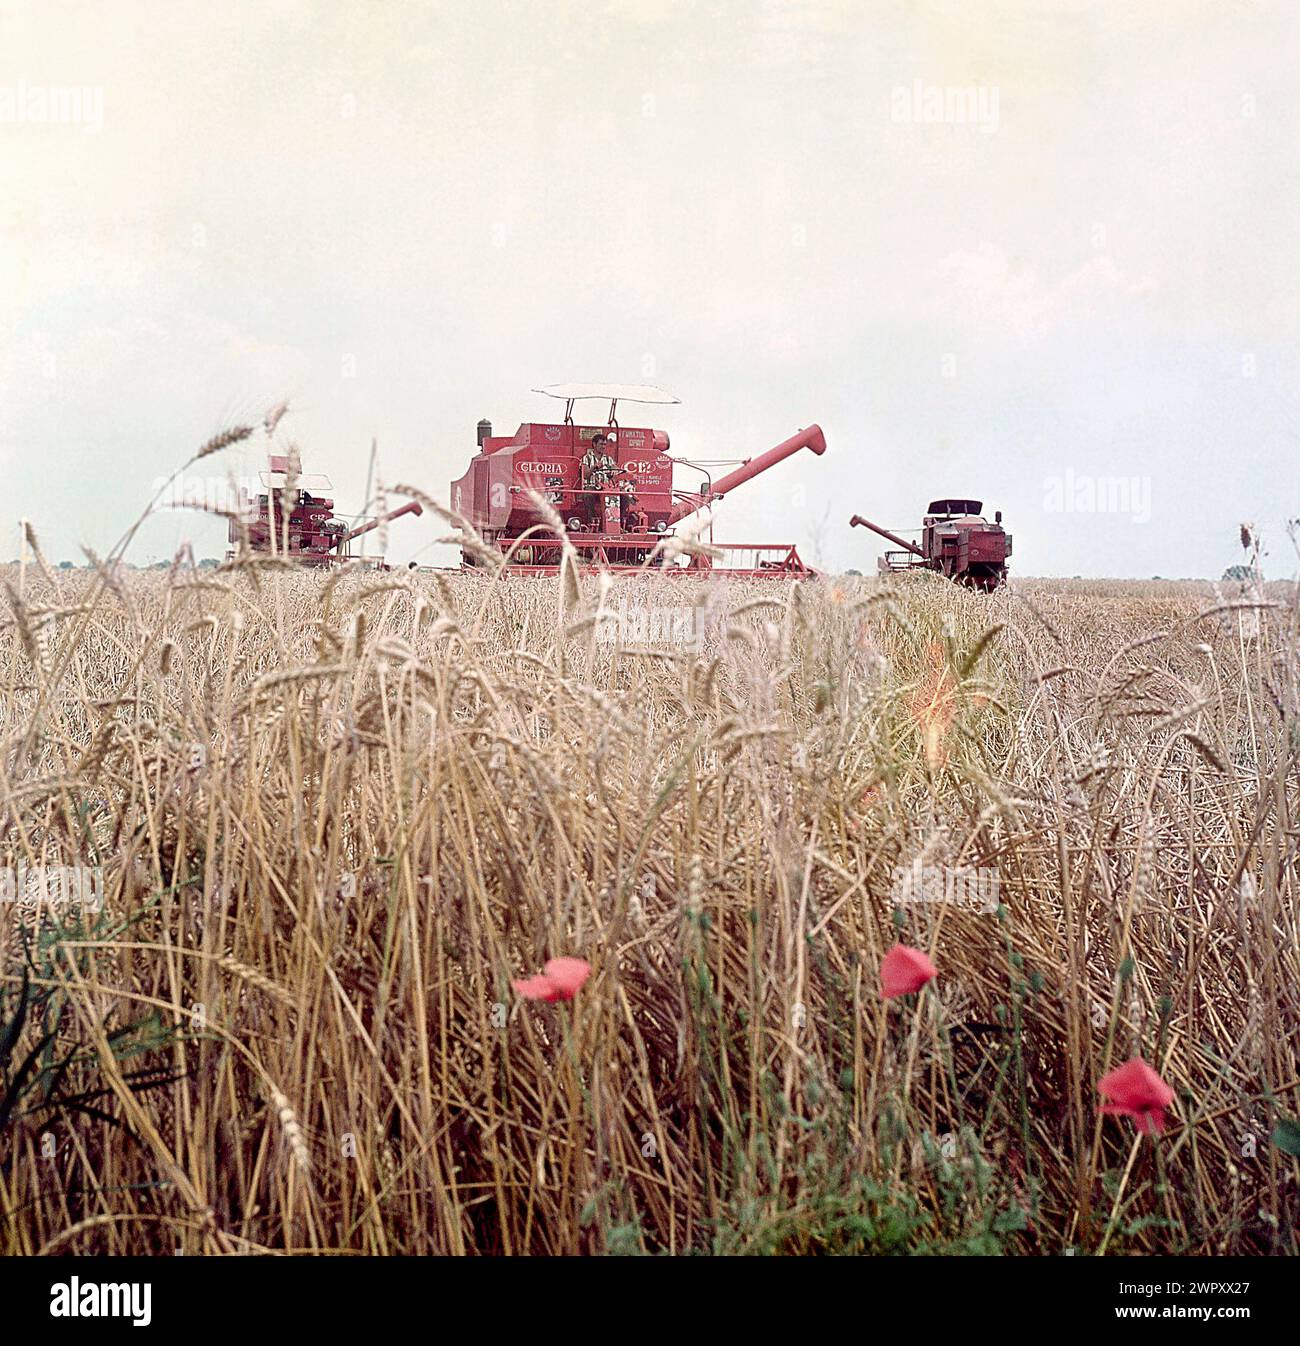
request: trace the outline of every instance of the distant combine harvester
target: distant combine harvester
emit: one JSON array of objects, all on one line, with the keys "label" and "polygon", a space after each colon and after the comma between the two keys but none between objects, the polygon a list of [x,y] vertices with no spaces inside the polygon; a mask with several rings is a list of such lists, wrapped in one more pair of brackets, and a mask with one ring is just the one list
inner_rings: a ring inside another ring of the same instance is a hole
[{"label": "distant combine harvester", "polygon": [[887,550],[878,563],[881,574],[921,570],[937,572],[960,584],[989,592],[1006,582],[1008,570],[1007,560],[1012,552],[1012,537],[1003,530],[1001,510],[997,512],[993,523],[989,524],[982,515],[982,502],[978,500],[947,498],[930,502],[921,530],[922,538],[919,546],[855,513],[849,526],[864,526],[896,545],[897,550]]},{"label": "distant combine harvester", "polygon": [[[408,514],[419,516],[423,512],[420,504],[413,501],[371,519],[349,524],[334,514],[334,501],[323,493],[333,491],[329,478],[321,474],[304,475],[297,471],[297,464],[287,456],[272,456],[269,460],[269,470],[258,474],[266,492],[241,501],[240,517],[230,519],[228,561],[237,555],[236,548],[245,543],[249,552],[260,556],[279,555],[293,562],[314,567],[328,567],[352,559],[351,542],[384,524]],[[368,563],[383,569],[383,558],[368,558]]]}]

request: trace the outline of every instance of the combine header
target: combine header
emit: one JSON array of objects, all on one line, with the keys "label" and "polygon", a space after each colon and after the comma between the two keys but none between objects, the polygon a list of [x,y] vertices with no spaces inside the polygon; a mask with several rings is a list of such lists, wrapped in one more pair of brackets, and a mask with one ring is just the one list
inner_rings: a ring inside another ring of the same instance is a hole
[{"label": "combine header", "polygon": [[[570,383],[533,390],[565,402],[563,422],[523,423],[512,436],[493,436],[490,421],[478,422],[478,452],[471,460],[466,474],[451,486],[452,509],[472,523],[489,545],[500,549],[512,570],[545,574],[557,570],[564,546],[528,494],[536,491],[562,519],[569,542],[590,567],[615,571],[639,570],[681,522],[705,510],[744,483],[805,447],[820,455],[827,447],[820,427],[813,425],[713,482],[705,465],[669,455],[669,435],[647,426],[621,426],[616,417],[619,402],[655,405],[677,404],[678,399],[654,387]],[[726,554],[742,554],[751,564],[717,566],[715,573],[750,576],[812,575],[792,543],[713,544],[711,516],[706,515],[691,535]],[[574,418],[574,404],[589,399],[609,402],[608,419],[602,424],[577,424]],[[705,475],[698,491],[679,491],[672,484],[677,464]],[[692,556],[688,566],[665,561],[665,570],[697,574],[714,569],[711,558]],[[473,568],[476,558],[463,551],[462,565]]]},{"label": "combine header", "polygon": [[991,525],[981,516],[982,504],[979,500],[941,499],[930,503],[922,527],[922,541],[919,546],[855,514],[850,521],[850,526],[865,526],[892,543],[900,550],[888,550],[878,563],[881,574],[922,569],[938,572],[958,583],[989,592],[1006,582],[1008,568],[1006,562],[1012,551],[1012,538],[1003,530],[1001,510],[995,514],[995,522]]},{"label": "combine header", "polygon": [[[246,524],[231,518],[228,537],[233,547],[226,559],[233,559],[236,547],[246,534],[249,550],[256,555],[280,555],[302,564],[319,567],[337,564],[351,558],[350,542],[389,521],[408,514],[421,515],[422,507],[414,501],[353,527],[333,514],[333,500],[320,493],[332,491],[330,480],[322,475],[304,475],[293,471],[288,456],[270,456],[270,470],[258,474],[267,492],[243,501]],[[382,558],[373,563],[382,568]]]}]

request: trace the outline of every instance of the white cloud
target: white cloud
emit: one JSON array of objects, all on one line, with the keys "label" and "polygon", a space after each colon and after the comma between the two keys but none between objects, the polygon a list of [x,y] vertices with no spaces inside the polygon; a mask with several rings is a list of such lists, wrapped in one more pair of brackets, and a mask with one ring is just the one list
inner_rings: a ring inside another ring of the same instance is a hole
[{"label": "white cloud", "polygon": [[1121,270],[1109,255],[1098,255],[1055,280],[1042,276],[1034,265],[1015,266],[1003,251],[987,241],[974,251],[962,250],[951,252],[935,267],[935,314],[1012,333],[1020,337],[1039,337],[1064,324],[1092,316],[1105,307],[1145,294],[1154,287],[1149,277],[1134,278]]}]

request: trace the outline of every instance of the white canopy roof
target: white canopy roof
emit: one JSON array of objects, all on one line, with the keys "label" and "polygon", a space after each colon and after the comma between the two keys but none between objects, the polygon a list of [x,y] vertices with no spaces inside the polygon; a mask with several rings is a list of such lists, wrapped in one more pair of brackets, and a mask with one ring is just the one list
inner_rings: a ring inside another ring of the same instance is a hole
[{"label": "white canopy roof", "polygon": [[[296,488],[310,493],[331,490],[332,484],[327,476],[320,474],[303,474],[295,478]],[[286,473],[262,471],[259,475],[262,484],[271,489],[284,489],[289,479]]]},{"label": "white canopy roof", "polygon": [[630,385],[587,383],[563,383],[532,389],[536,392],[565,401],[595,399],[611,401],[626,401],[648,404],[679,404],[681,400],[659,388],[649,385]]}]

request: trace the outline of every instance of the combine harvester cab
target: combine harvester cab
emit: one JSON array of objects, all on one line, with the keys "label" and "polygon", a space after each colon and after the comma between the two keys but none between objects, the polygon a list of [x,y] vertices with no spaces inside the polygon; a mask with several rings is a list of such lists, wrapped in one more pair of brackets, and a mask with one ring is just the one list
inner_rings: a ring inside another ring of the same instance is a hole
[{"label": "combine harvester cab", "polygon": [[1008,570],[1007,560],[1012,553],[1012,537],[1003,530],[1001,510],[996,513],[994,524],[989,524],[982,515],[982,502],[978,500],[947,498],[930,502],[921,530],[922,538],[919,546],[856,514],[850,519],[850,526],[864,526],[895,544],[896,550],[887,550],[878,563],[880,574],[925,570],[937,572],[960,584],[989,593],[1006,582]]},{"label": "combine harvester cab", "polygon": [[[621,426],[617,418],[618,404],[675,405],[679,400],[660,389],[643,385],[565,384],[533,390],[566,403],[561,423],[523,423],[512,436],[494,436],[489,420],[478,422],[478,451],[463,477],[451,484],[451,508],[472,523],[487,543],[501,550],[513,572],[548,574],[557,571],[564,546],[528,494],[536,491],[562,519],[570,543],[590,568],[633,572],[662,559],[662,545],[682,521],[701,513],[701,527],[690,535],[727,555],[752,555],[752,565],[713,566],[710,558],[693,556],[689,565],[664,564],[666,572],[774,577],[814,575],[791,543],[713,543],[710,507],[745,482],[805,447],[820,455],[827,448],[822,430],[814,425],[740,466],[714,483],[705,465],[670,455],[668,433],[648,426]],[[591,399],[610,403],[605,423],[579,424],[574,419],[575,404]],[[697,492],[676,490],[672,478],[677,464],[703,472],[706,478]],[[474,568],[475,557],[463,551],[462,567]]]},{"label": "combine harvester cab", "polygon": [[[272,456],[269,460],[269,470],[258,474],[266,493],[241,501],[245,524],[234,518],[230,519],[228,560],[233,560],[246,531],[248,550],[258,556],[277,555],[306,566],[327,567],[351,559],[351,542],[383,524],[408,514],[421,515],[423,507],[414,501],[352,527],[334,514],[334,500],[322,493],[333,491],[327,476],[296,472],[288,456]],[[381,569],[387,568],[382,558],[373,558],[370,563]]]}]

